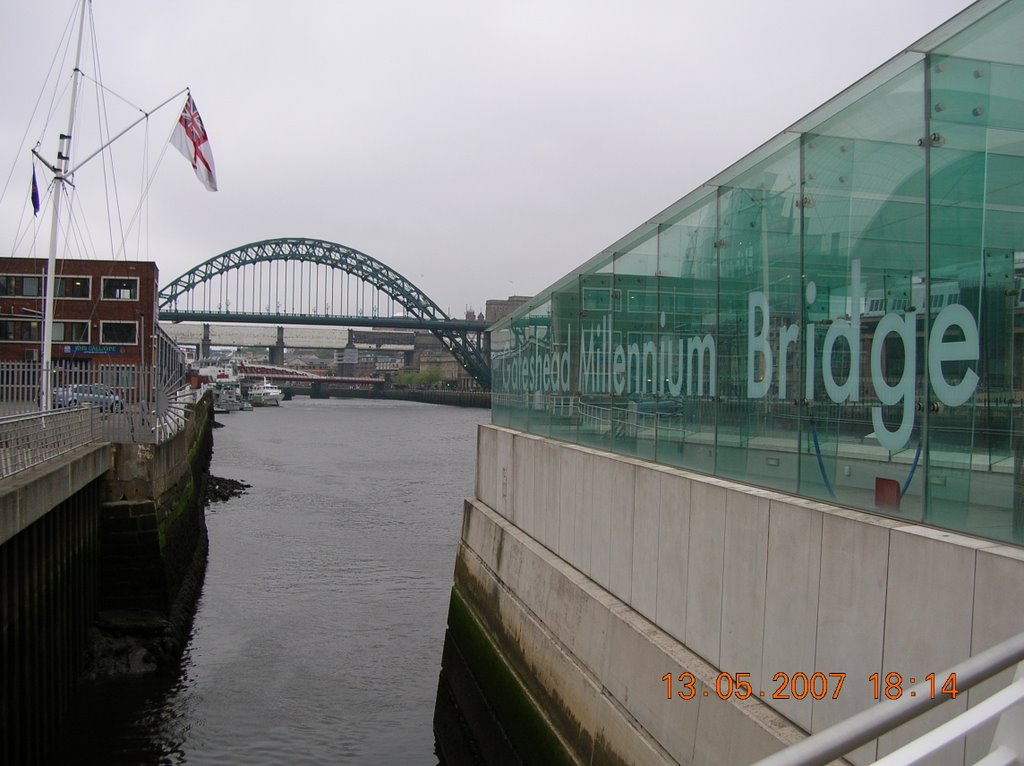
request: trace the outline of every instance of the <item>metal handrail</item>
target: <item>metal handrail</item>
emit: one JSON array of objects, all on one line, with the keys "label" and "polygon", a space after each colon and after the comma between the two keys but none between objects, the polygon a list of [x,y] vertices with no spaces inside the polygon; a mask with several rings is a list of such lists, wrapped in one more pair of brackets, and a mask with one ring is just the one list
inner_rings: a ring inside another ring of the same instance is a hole
[{"label": "metal handrail", "polygon": [[[752,766],[822,766],[848,753],[946,701],[947,695],[931,695],[931,682],[926,681],[911,688],[898,699],[884,701],[828,728],[814,734],[802,741],[757,762]],[[1024,661],[1024,633],[1020,633],[954,666],[936,677],[946,677],[955,673],[958,692],[962,693],[983,681],[1008,668]]]},{"label": "metal handrail", "polygon": [[81,407],[56,411],[0,417],[0,480],[14,474],[43,463],[94,441],[98,438],[96,415],[92,408]]}]

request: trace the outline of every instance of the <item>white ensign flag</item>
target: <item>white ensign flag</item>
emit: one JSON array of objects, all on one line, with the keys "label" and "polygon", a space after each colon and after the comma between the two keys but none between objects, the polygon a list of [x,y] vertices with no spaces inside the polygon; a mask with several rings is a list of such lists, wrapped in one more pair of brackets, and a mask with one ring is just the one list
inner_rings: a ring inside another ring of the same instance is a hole
[{"label": "white ensign flag", "polygon": [[171,136],[171,143],[189,160],[198,178],[209,191],[217,191],[217,186],[213,156],[206,131],[190,93],[177,125]]}]

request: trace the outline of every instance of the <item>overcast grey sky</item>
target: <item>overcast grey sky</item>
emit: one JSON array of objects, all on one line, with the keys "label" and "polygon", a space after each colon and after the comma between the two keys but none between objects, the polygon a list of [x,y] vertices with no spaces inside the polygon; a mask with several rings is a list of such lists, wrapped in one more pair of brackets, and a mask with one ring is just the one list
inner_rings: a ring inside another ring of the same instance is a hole
[{"label": "overcast grey sky", "polygon": [[[334,241],[365,252],[399,271],[452,313],[513,293],[536,293],[970,4],[967,0],[860,0],[856,3],[743,0],[506,0],[500,3],[464,0],[288,0],[93,0],[96,37],[111,129],[115,133],[135,115],[112,92],[147,110],[188,85],[209,131],[221,191],[206,192],[183,157],[170,148],[154,178],[144,227],[131,233],[127,257],[158,262],[162,285],[212,256],[246,243],[279,236],[304,236]],[[31,168],[28,150],[39,139],[44,156],[53,157],[68,107],[60,106],[48,128],[29,120],[74,1],[0,2],[0,50],[4,103],[0,119],[0,185],[14,172],[0,204],[0,254],[45,256],[50,222],[43,217],[15,249],[19,220],[24,224]],[[183,96],[122,142],[115,158],[122,219],[126,224],[140,197],[143,155],[155,165],[180,111]],[[98,159],[75,178],[93,250],[67,256],[111,258],[106,213],[85,204],[105,193]],[[75,154],[80,160],[97,146],[95,89],[85,88]],[[92,57],[82,70],[96,78]]]}]

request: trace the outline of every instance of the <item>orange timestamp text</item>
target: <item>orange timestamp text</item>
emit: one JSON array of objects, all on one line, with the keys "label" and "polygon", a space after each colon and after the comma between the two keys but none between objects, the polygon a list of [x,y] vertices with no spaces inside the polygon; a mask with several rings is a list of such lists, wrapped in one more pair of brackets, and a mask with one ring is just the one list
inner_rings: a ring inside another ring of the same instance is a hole
[{"label": "orange timestamp text", "polygon": [[[778,672],[772,678],[774,688],[767,690],[755,690],[750,681],[751,673],[719,673],[710,688],[704,688],[692,673],[685,672],[676,676],[668,672],[662,677],[667,701],[676,698],[685,700],[715,696],[724,700],[733,698],[743,700],[754,697],[778,700],[802,700],[809,697],[816,700],[838,699],[848,676],[845,672],[827,673],[818,672],[807,674],[802,672],[790,673]],[[867,679],[875,699],[899,699],[905,692],[910,696],[929,696],[933,699],[939,694],[955,699],[958,693],[955,673],[949,674],[943,681],[932,672],[922,677],[927,686],[904,689],[904,676],[895,672],[885,674],[873,673]],[[909,676],[906,681],[914,685],[918,679]]]}]

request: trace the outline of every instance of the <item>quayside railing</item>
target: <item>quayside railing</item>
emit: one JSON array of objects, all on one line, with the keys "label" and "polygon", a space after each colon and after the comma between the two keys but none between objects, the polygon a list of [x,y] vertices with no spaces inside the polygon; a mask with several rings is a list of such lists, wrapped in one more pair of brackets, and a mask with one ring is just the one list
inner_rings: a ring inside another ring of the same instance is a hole
[{"label": "quayside railing", "polygon": [[64,454],[96,440],[95,419],[98,413],[91,408],[84,407],[45,413],[24,414],[0,417],[0,479],[4,478]]},{"label": "quayside railing", "polygon": [[[1024,633],[1020,633],[958,664],[935,677],[947,678],[955,676],[958,695],[1006,669],[1017,665],[1015,677],[1007,686],[948,721],[937,726],[918,738],[874,762],[875,766],[908,766],[912,764],[927,763],[926,759],[964,735],[991,721],[998,721],[990,753],[976,762],[974,766],[1007,766],[1024,763],[1024,691]],[[883,701],[800,742],[757,762],[754,766],[824,766],[950,699],[947,694],[932,695],[929,680],[909,689],[897,699]]]},{"label": "quayside railing", "polygon": [[[77,423],[80,440],[88,430],[89,438],[122,443],[161,443],[178,433],[186,422],[185,408],[196,399],[196,392],[188,387],[184,354],[163,330],[157,326],[147,348],[146,365],[122,365],[113,360],[105,364],[102,356],[87,358],[63,357],[54,359],[52,369],[44,370],[39,361],[0,361],[0,438],[9,443],[25,444],[25,450],[40,452],[52,449],[51,437],[66,444],[68,436],[53,437],[50,424]],[[64,418],[49,417],[63,411],[79,413]],[[50,390],[50,401],[43,401],[43,390]],[[48,377],[50,386],[42,385]]]}]

